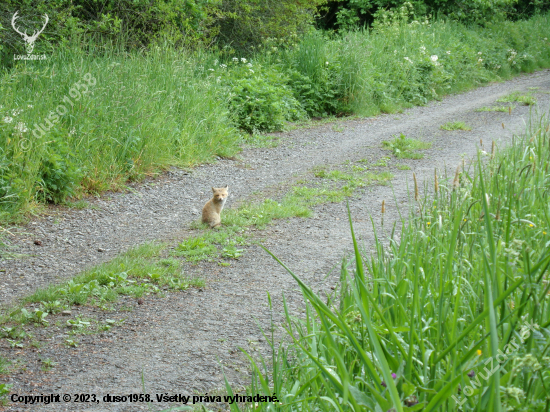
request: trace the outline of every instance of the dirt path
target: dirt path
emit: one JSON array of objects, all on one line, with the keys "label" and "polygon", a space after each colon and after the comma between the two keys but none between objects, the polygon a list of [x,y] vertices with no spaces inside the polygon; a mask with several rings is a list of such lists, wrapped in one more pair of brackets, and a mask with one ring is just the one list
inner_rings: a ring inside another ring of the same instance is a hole
[{"label": "dirt path", "polygon": [[[434,143],[422,160],[399,160],[413,169],[397,170],[395,161],[389,164],[395,176],[391,186],[372,186],[349,201],[356,230],[367,250],[374,244],[369,214],[379,224],[381,200],[386,199],[386,228],[399,218],[397,205],[406,212],[408,205],[407,188],[411,186],[413,170],[422,183],[433,179],[434,168],[454,170],[463,155],[474,157],[481,138],[489,152],[492,139],[504,145],[514,132],[522,132],[529,119],[530,107],[518,106],[512,113],[474,112],[476,108],[493,105],[497,98],[516,90],[526,92],[534,87],[540,113],[549,113],[550,71],[546,70],[499,84],[495,84],[396,114],[361,120],[350,120],[281,134],[281,144],[274,148],[245,150],[241,162],[227,160],[197,168],[190,173],[174,172],[167,177],[139,187],[135,193],[110,195],[110,199],[94,200],[95,209],[56,213],[28,225],[15,241],[15,252],[32,255],[26,259],[0,261],[0,302],[7,303],[39,287],[72,276],[85,267],[107,260],[131,246],[151,239],[174,240],[186,236],[190,222],[198,218],[200,208],[208,198],[210,186],[229,184],[231,193],[229,205],[250,197],[275,196],[277,188],[299,178],[312,179],[311,170],[314,166],[335,165],[366,158],[374,162],[389,153],[380,149],[381,141],[400,133]],[[65,335],[42,336],[49,341],[40,348],[11,349],[5,339],[0,340],[0,356],[20,359],[15,373],[0,377],[0,381],[13,384],[12,392],[24,395],[93,393],[99,396],[137,393],[199,395],[223,386],[222,364],[227,378],[236,386],[248,384],[247,363],[238,348],[269,354],[258,325],[268,331],[271,316],[267,303],[267,291],[272,295],[274,323],[280,324],[282,291],[294,315],[302,312],[302,298],[293,279],[258,246],[252,245],[239,261],[224,269],[211,262],[187,267],[188,272],[206,278],[207,287],[160,297],[147,297],[141,306],[133,299],[122,300],[113,314],[87,307],[73,309],[73,314],[91,314],[104,319],[126,319],[123,325],[101,334],[83,335],[78,349],[63,346]],[[314,218],[277,221],[258,235],[265,245],[315,289],[325,293],[337,282],[338,273],[328,274],[351,246],[344,204],[326,204],[316,207]],[[80,404],[76,403],[24,406],[9,402],[5,410],[70,410],[113,411],[156,410],[168,407],[168,403],[139,404],[123,403]],[[472,131],[443,132],[439,126],[449,121],[464,121],[472,127]],[[48,358],[58,363],[49,373],[41,371],[42,360]],[[35,246],[33,240],[42,240],[42,246]]]}]

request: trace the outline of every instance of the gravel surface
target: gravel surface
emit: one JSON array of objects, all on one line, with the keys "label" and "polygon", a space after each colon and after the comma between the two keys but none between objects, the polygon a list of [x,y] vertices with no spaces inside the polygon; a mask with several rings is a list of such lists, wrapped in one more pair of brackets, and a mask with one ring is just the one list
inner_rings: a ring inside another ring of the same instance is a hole
[{"label": "gravel surface", "polygon": [[[369,216],[380,226],[380,204],[386,199],[385,227],[378,227],[384,234],[409,206],[408,188],[412,186],[412,171],[422,181],[431,182],[435,168],[453,174],[462,157],[473,158],[482,138],[485,150],[490,151],[492,139],[501,145],[506,144],[514,133],[525,131],[531,108],[518,105],[512,114],[497,112],[474,112],[476,108],[493,105],[496,99],[513,91],[532,91],[538,100],[538,112],[549,113],[550,71],[544,70],[408,110],[401,114],[382,115],[369,119],[350,120],[277,134],[281,143],[275,148],[245,149],[239,161],[223,160],[188,171],[173,170],[165,176],[138,186],[130,193],[107,194],[92,201],[93,208],[81,210],[52,209],[17,232],[13,251],[26,257],[0,261],[0,302],[8,304],[40,287],[69,278],[83,269],[108,260],[132,246],[150,240],[162,240],[174,243],[192,233],[190,223],[198,219],[200,210],[211,194],[210,188],[229,184],[230,196],[226,207],[233,207],[243,200],[279,196],[296,179],[314,179],[310,170],[315,166],[335,166],[365,158],[373,163],[389,153],[381,149],[381,142],[400,133],[434,143],[421,160],[391,160],[389,169],[396,175],[391,186],[371,186],[349,200],[356,232],[367,251],[372,248],[374,235]],[[223,387],[223,372],[235,387],[248,384],[248,363],[238,348],[243,348],[255,354],[270,355],[259,325],[268,332],[272,314],[276,326],[282,322],[281,298],[283,291],[292,314],[303,313],[303,300],[294,280],[259,246],[251,245],[240,259],[229,267],[220,267],[213,263],[185,266],[188,274],[206,278],[206,288],[144,298],[143,303],[129,298],[120,299],[113,313],[87,307],[72,308],[72,315],[92,316],[102,319],[125,319],[125,324],[100,334],[82,335],[78,348],[68,348],[63,345],[66,334],[51,334],[47,328],[33,332],[41,347],[11,348],[6,339],[0,340],[0,356],[17,361],[15,371],[0,377],[0,382],[13,384],[12,392],[24,395],[90,393],[99,396],[137,393],[190,395],[209,393]],[[313,218],[280,220],[255,235],[263,244],[320,293],[329,293],[338,280],[338,268],[342,257],[351,250],[351,244],[344,203],[317,206]],[[62,410],[117,411],[156,410],[169,407],[170,403],[68,403],[27,406],[9,402],[5,411],[32,410],[39,411]],[[473,127],[471,131],[443,131],[438,128],[448,121],[463,121]],[[50,358],[58,364],[50,371],[41,371],[42,360]],[[269,311],[267,293],[273,298],[273,314]],[[397,170],[397,163],[409,165],[412,170]]]}]

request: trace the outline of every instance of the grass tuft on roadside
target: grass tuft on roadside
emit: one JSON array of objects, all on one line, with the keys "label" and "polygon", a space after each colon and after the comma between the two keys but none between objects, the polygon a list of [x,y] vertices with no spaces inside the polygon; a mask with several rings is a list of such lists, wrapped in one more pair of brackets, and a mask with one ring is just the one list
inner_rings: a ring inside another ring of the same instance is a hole
[{"label": "grass tuft on roadside", "polygon": [[[0,323],[5,325],[32,324],[47,326],[49,323],[48,316],[68,309],[74,305],[93,305],[102,307],[117,300],[119,296],[129,296],[137,298],[162,291],[162,289],[185,290],[191,287],[200,287],[204,285],[204,280],[187,278],[182,272],[181,263],[175,259],[160,259],[161,252],[168,247],[164,244],[152,242],[143,244],[135,247],[107,262],[85,271],[79,275],[61,284],[55,284],[39,289],[29,296],[23,298],[20,305],[4,313]],[[9,328],[10,333],[15,333]]]},{"label": "grass tuft on roadside", "polygon": [[530,91],[528,94],[522,94],[516,91],[512,93],[501,98],[497,99],[497,102],[512,103],[516,102],[522,105],[528,106],[535,105],[537,101]]},{"label": "grass tuft on roadside", "polygon": [[503,112],[510,113],[515,109],[515,105],[510,105],[508,106],[494,106],[490,107],[486,106],[479,108],[474,111],[478,112]]},{"label": "grass tuft on roadside", "polygon": [[464,122],[458,121],[457,121],[455,122],[448,122],[441,126],[440,127],[441,130],[451,131],[458,130],[469,131],[473,129]]},{"label": "grass tuft on roadside", "polygon": [[400,135],[389,141],[383,141],[382,146],[392,151],[393,154],[399,159],[405,158],[412,159],[420,159],[424,157],[423,153],[418,153],[418,150],[423,150],[431,148],[432,144],[433,143],[425,142],[416,139],[408,138],[402,133]]}]

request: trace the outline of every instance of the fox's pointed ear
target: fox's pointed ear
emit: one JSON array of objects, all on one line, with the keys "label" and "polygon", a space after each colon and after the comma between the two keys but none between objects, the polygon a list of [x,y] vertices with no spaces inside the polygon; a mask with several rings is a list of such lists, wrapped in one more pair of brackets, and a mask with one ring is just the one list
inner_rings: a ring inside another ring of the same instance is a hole
[{"label": "fox's pointed ear", "polygon": [[228,185],[227,186],[226,184],[225,189],[228,189]]},{"label": "fox's pointed ear", "polygon": [[215,193],[216,189],[212,187],[212,192]]}]

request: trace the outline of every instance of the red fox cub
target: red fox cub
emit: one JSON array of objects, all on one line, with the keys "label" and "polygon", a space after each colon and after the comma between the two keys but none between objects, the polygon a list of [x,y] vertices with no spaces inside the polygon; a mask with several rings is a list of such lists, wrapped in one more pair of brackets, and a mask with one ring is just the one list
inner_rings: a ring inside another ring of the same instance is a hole
[{"label": "red fox cub", "polygon": [[211,229],[221,225],[221,213],[228,196],[228,186],[221,188],[212,188],[213,194],[213,198],[208,201],[205,205],[202,210],[202,222],[210,224]]}]

